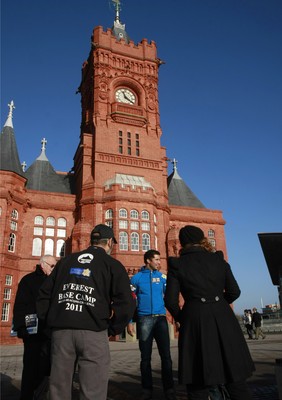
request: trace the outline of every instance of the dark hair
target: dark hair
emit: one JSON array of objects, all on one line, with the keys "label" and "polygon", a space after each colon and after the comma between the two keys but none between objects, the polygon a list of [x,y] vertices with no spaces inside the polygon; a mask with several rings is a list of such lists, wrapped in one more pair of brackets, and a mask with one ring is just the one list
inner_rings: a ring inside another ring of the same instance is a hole
[{"label": "dark hair", "polygon": [[144,261],[145,265],[147,263],[147,259],[152,260],[150,259],[154,258],[155,255],[160,255],[160,252],[156,250],[150,249],[152,250],[148,250],[144,255]]}]

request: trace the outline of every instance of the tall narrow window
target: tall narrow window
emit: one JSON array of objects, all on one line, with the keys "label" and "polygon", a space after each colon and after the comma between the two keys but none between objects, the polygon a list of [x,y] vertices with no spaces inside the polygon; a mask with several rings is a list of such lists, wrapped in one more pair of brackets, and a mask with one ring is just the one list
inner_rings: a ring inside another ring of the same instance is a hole
[{"label": "tall narrow window", "polygon": [[139,237],[138,233],[134,232],[132,233],[131,234],[131,250],[134,251],[139,251]]},{"label": "tall narrow window", "polygon": [[8,251],[11,252],[15,252],[16,239],[16,235],[14,233],[10,233],[9,238]]},{"label": "tall narrow window", "polygon": [[36,256],[40,257],[42,254],[42,239],[38,238],[34,238],[33,240],[32,251],[32,256]]},{"label": "tall narrow window", "polygon": [[64,257],[65,255],[65,244],[64,240],[59,239],[57,242],[56,251],[56,257]]},{"label": "tall narrow window", "polygon": [[150,235],[146,233],[143,233],[142,236],[142,251],[146,252],[147,251],[150,249]]},{"label": "tall narrow window", "polygon": [[13,279],[12,275],[6,275],[5,278],[5,285],[8,286],[12,286],[12,277]]},{"label": "tall narrow window", "polygon": [[4,288],[4,300],[10,300],[11,298],[11,289],[9,288]]},{"label": "tall narrow window", "polygon": [[10,303],[3,303],[1,317],[1,321],[6,322],[9,320]]},{"label": "tall narrow window", "polygon": [[119,249],[122,250],[128,250],[128,234],[125,232],[120,232],[119,235]]},{"label": "tall narrow window", "polygon": [[53,255],[54,253],[54,241],[51,239],[46,239],[45,242],[45,246],[44,253],[46,254]]}]

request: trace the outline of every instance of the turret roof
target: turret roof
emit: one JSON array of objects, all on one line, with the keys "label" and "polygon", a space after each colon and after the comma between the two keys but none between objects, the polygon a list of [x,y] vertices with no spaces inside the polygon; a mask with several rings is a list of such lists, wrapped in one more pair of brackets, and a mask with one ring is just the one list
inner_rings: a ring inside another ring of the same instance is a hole
[{"label": "turret roof", "polygon": [[173,172],[169,176],[167,181],[168,183],[168,191],[169,205],[181,206],[199,208],[206,208],[203,204],[185,183],[179,175],[177,169],[176,165],[177,161],[172,159],[173,167]]}]

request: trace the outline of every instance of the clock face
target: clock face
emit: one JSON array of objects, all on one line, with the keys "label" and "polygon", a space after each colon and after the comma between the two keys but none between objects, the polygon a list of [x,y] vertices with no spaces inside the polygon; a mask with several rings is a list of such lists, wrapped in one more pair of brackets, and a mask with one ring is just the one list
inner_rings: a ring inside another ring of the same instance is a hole
[{"label": "clock face", "polygon": [[133,104],[131,105],[135,104],[136,99],[134,94],[129,90],[124,88],[123,88],[117,90],[115,96],[117,101],[122,103]]}]

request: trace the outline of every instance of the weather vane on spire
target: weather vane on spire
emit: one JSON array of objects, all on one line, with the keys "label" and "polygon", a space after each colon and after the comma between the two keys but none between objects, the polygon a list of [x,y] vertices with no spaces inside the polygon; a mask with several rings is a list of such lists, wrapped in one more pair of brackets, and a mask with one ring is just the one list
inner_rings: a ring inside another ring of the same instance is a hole
[{"label": "weather vane on spire", "polygon": [[119,21],[119,13],[121,9],[121,5],[120,7],[121,3],[120,0],[112,0],[112,1],[114,4],[116,12],[116,16],[115,19],[118,23]]},{"label": "weather vane on spire", "polygon": [[8,116],[6,122],[4,126],[8,126],[13,128],[12,117],[13,119],[13,111],[15,108],[15,106],[13,100],[10,100],[12,101],[8,104],[9,110]]}]

